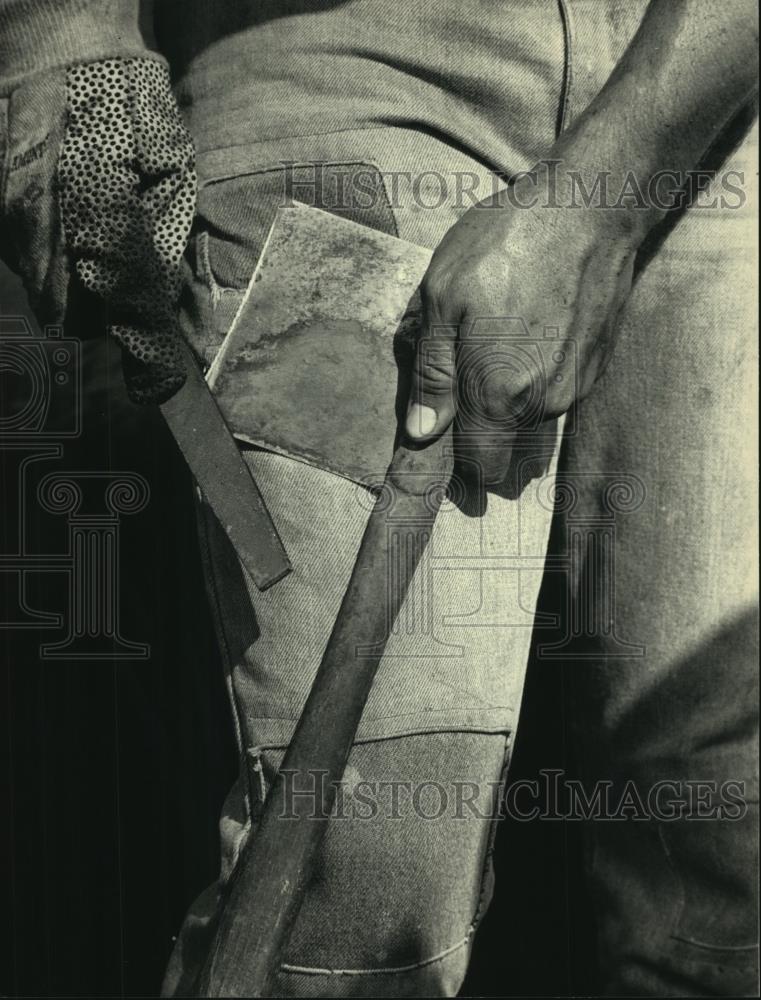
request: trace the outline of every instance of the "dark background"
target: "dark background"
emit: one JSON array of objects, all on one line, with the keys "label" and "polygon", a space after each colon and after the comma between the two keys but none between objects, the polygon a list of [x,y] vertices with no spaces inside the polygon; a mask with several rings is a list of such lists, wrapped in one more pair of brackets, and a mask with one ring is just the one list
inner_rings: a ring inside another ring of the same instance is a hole
[{"label": "dark background", "polygon": [[[121,518],[121,632],[126,638],[151,644],[147,660],[42,660],[39,643],[61,638],[61,632],[0,628],[0,884],[2,891],[0,938],[0,994],[15,996],[156,996],[172,941],[188,904],[218,873],[217,818],[236,771],[236,757],[223,680],[203,588],[187,471],[158,414],[131,406],[124,396],[118,360],[98,329],[66,332],[82,338],[86,420],[82,436],[65,444],[63,459],[40,465],[40,471],[103,469],[138,471],[150,484],[151,500],[142,512]],[[477,936],[464,996],[565,996],[588,992],[593,970],[589,918],[580,877],[579,824],[501,822],[496,845],[497,892]],[[536,778],[539,768],[573,768],[566,752],[561,670],[557,665],[531,663],[511,778]],[[0,438],[0,552],[13,543],[18,505],[15,467]],[[27,502],[30,535],[41,551],[60,552],[66,547],[65,518],[51,517]],[[27,596],[36,607],[62,611],[66,598],[60,573],[36,576]],[[0,269],[0,317],[32,316],[17,280]],[[2,406],[12,405],[13,379],[1,378]],[[0,620],[13,598],[0,590]],[[14,584],[6,573],[0,586]]]}]

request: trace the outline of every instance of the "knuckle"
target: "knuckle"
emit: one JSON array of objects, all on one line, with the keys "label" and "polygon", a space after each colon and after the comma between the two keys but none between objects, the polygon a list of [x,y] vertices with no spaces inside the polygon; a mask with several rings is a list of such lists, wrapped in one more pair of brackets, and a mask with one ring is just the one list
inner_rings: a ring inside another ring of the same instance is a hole
[{"label": "knuckle", "polygon": [[511,408],[511,393],[500,376],[485,379],[481,388],[480,396],[485,414],[490,417],[495,418],[504,417]]},{"label": "knuckle", "polygon": [[455,370],[452,352],[443,344],[439,345],[422,343],[414,367],[414,376],[417,382],[425,388],[431,391],[449,390],[453,383]]},{"label": "knuckle", "polygon": [[460,374],[459,385],[459,397],[461,407],[470,420],[482,426],[503,421],[509,412],[509,396],[501,379],[498,374],[489,374],[488,365],[488,357],[486,357],[484,367],[474,364]]},{"label": "knuckle", "polygon": [[420,288],[423,304],[428,313],[429,319],[433,321],[453,321],[459,314],[463,299],[459,277],[452,274],[448,267],[432,265],[423,277]]},{"label": "knuckle", "polygon": [[445,298],[450,284],[448,275],[444,272],[442,268],[432,265],[428,269],[423,277],[420,287],[424,301],[430,304],[437,304]]}]

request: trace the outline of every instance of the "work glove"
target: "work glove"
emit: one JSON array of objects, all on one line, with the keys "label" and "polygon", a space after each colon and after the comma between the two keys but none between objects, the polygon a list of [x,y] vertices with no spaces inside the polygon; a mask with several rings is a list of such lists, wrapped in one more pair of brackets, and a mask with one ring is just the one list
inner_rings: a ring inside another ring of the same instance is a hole
[{"label": "work glove", "polygon": [[165,65],[151,58],[131,58],[82,63],[36,75],[11,93],[8,102],[8,141],[1,255],[21,275],[40,323],[63,323],[72,279],[103,301],[109,332],[121,345],[127,391],[135,403],[164,402],[182,385],[185,377],[176,307],[180,284],[180,265],[195,211],[196,182],[193,143],[179,116]]}]

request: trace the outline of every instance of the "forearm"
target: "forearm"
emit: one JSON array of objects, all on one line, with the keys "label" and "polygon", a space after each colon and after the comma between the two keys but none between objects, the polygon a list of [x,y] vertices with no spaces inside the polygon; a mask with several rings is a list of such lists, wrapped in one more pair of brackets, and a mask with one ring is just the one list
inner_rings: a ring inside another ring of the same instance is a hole
[{"label": "forearm", "polygon": [[561,137],[556,148],[557,158],[573,160],[574,168],[596,175],[608,171],[619,185],[626,176],[634,176],[643,190],[654,175],[667,170],[681,177],[696,167],[724,125],[751,99],[757,86],[757,18],[754,0],[727,0],[721,3],[704,0],[652,0],[639,29],[605,86],[570,130]]}]

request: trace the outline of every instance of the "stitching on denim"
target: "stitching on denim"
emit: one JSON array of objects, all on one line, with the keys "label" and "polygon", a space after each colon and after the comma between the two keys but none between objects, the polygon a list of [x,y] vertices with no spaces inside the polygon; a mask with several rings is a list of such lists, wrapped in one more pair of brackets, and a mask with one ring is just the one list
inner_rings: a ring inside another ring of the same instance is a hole
[{"label": "stitching on denim", "polygon": [[[488,839],[481,868],[481,875],[478,901],[466,935],[457,943],[428,958],[416,963],[395,967],[383,967],[367,969],[336,969],[302,966],[287,964],[281,965],[280,972],[295,975],[328,976],[332,975],[359,976],[404,974],[440,962],[450,955],[468,945],[474,936],[485,909],[484,904],[485,898],[488,866],[493,856],[496,837],[498,816],[496,815],[490,819]],[[512,732],[506,732],[505,737],[505,755],[499,783],[503,783],[509,768],[512,752]],[[257,750],[266,750],[267,746],[259,745]]]},{"label": "stitching on denim", "polygon": [[701,941],[697,939],[671,934],[672,939],[706,951],[720,953],[725,952],[740,953],[749,952],[747,953],[755,952],[759,949],[759,945],[755,943],[744,945],[716,945]]},{"label": "stitching on denim", "polygon": [[249,747],[246,752],[249,759],[249,765],[251,769],[256,776],[256,781],[258,785],[258,789],[259,801],[263,804],[266,798],[268,790],[262,762],[261,758],[264,748],[258,744],[257,746]]},{"label": "stitching on denim", "polygon": [[[365,745],[373,743],[379,743],[397,739],[405,739],[420,736],[440,735],[444,733],[454,733],[477,734],[489,736],[503,735],[509,738],[513,737],[513,729],[503,724],[492,727],[451,723],[433,727],[407,729],[391,733],[359,737],[354,739],[353,745]],[[257,744],[260,750],[279,750],[287,748],[291,740],[281,740],[273,742],[265,742]],[[249,716],[249,721],[255,724],[257,719]],[[295,726],[297,720],[289,719],[283,721],[291,722]],[[261,721],[273,721],[271,718]],[[378,721],[386,721],[385,718]]]},{"label": "stitching on denim", "polygon": [[208,233],[203,229],[196,238],[196,251],[197,273],[209,290],[212,308],[216,308],[221,296],[222,289],[215,279],[211,268],[208,243]]},{"label": "stitching on denim", "polygon": [[[285,964],[281,966],[281,973],[312,975],[336,975],[359,976],[400,974],[413,971],[439,962],[455,952],[468,945],[474,936],[479,922],[483,915],[488,866],[493,855],[497,829],[497,816],[491,818],[489,834],[481,870],[481,878],[478,902],[466,935],[457,943],[422,961],[402,966],[371,969],[338,969],[307,967]],[[501,774],[501,783],[505,778],[510,764],[512,747],[512,734],[507,734],[505,740],[505,756]]]},{"label": "stitching on denim", "polygon": [[311,975],[337,975],[354,976],[387,975],[400,974],[416,970],[439,962],[468,944],[472,936],[470,931],[462,940],[431,957],[422,961],[403,966],[393,967],[383,967],[367,969],[336,969],[300,966],[283,964],[280,969],[280,973]]},{"label": "stitching on denim", "polygon": [[[329,159],[323,160],[307,159],[305,160],[282,160],[248,168],[242,168],[232,173],[211,176],[204,179],[199,179],[199,190],[211,185],[250,176],[255,176],[280,171],[285,172],[286,166],[295,167],[309,167],[319,165],[324,167],[339,166],[366,166],[373,167],[382,177],[382,172],[378,164],[374,161],[362,159]],[[253,143],[251,144],[242,144],[247,148],[256,149],[261,143]],[[317,133],[316,137],[321,137],[323,133]]]},{"label": "stitching on denim", "polygon": [[[364,746],[370,744],[389,742],[393,740],[406,739],[425,736],[437,736],[445,734],[456,733],[489,736],[498,736],[502,735],[508,738],[512,738],[513,732],[506,727],[492,728],[449,724],[442,727],[405,730],[388,734],[367,736],[356,738],[351,746]],[[262,751],[283,750],[289,746],[290,740],[282,740],[275,742],[257,744]]]},{"label": "stitching on denim", "polygon": [[8,166],[10,159],[10,143],[9,120],[10,98],[6,97],[0,97],[0,211],[5,213],[6,195],[6,182],[9,171]]},{"label": "stitching on denim", "polygon": [[[490,821],[489,832],[482,868],[479,896],[475,912],[470,927],[470,935],[474,934],[476,929],[482,918],[486,908],[484,904],[486,892],[487,874],[494,852],[497,831],[498,809]],[[512,755],[512,733],[507,733],[505,740],[505,748],[503,764],[500,776],[500,789],[504,788]]]},{"label": "stitching on denim", "polygon": [[565,40],[565,65],[556,133],[557,137],[565,130],[569,123],[570,119],[569,111],[572,86],[574,78],[573,69],[573,61],[575,45],[575,29],[571,6],[571,0],[558,0],[559,7]]},{"label": "stitching on denim", "polygon": [[244,797],[246,808],[249,814],[246,820],[234,838],[232,844],[232,849],[230,857],[229,866],[230,875],[228,878],[228,882],[237,867],[239,862],[241,850],[251,833],[252,825],[251,810],[244,792]]},{"label": "stitching on denim", "polygon": [[[327,159],[325,160],[308,160],[282,161],[249,168],[242,168],[231,173],[212,176],[199,181],[198,186],[199,192],[207,187],[228,181],[280,172],[285,173],[286,165],[292,168],[317,166],[326,167],[369,167],[378,174],[393,228],[391,235],[398,237],[399,233],[397,220],[388,196],[385,177],[380,167],[376,162],[366,159]],[[196,272],[210,292],[212,307],[215,310],[224,295],[243,295],[247,289],[247,285],[239,287],[220,284],[217,280],[211,265],[208,230],[202,229],[196,238]],[[298,458],[293,456],[286,452],[289,457]]]},{"label": "stitching on denim", "polygon": [[[260,146],[265,144],[279,142],[285,140],[328,136],[361,132],[382,131],[394,130],[396,126],[388,125],[356,125],[351,127],[325,130],[318,132],[284,134],[260,139],[254,142],[248,141],[220,146],[210,146],[195,150],[198,155],[220,152],[230,149],[235,149],[243,147]],[[226,115],[231,116],[235,110],[243,109],[227,109]]]},{"label": "stitching on denim", "polygon": [[196,488],[195,499],[197,532],[199,537],[202,560],[205,569],[204,577],[207,582],[207,594],[225,671],[225,683],[230,701],[241,772],[245,777],[244,803],[250,823],[251,811],[251,799],[247,761],[242,731],[241,712],[233,682],[233,673],[232,658],[227,640],[222,614],[216,574],[208,533],[207,512]]},{"label": "stitching on denim", "polygon": [[754,943],[747,945],[717,945],[687,937],[677,932],[686,909],[687,900],[684,881],[679,868],[675,862],[671,851],[666,840],[663,826],[658,824],[658,838],[665,855],[667,863],[677,882],[679,893],[679,903],[669,933],[669,939],[709,952],[751,953],[758,949],[758,945]]},{"label": "stitching on denim", "polygon": [[[442,714],[458,711],[462,711],[470,713],[502,711],[514,712],[513,706],[507,705],[480,705],[464,709],[459,709],[451,707],[438,709],[432,708],[420,709],[414,712],[390,714],[374,717],[370,716],[363,721],[370,723],[381,723],[386,721],[414,717],[425,717],[429,715]],[[298,720],[292,716],[252,716],[262,722],[273,721],[291,722],[295,724]]]},{"label": "stitching on denim", "polygon": [[222,285],[217,281],[211,265],[209,248],[208,231],[201,229],[196,238],[196,265],[195,274],[204,284],[210,294],[212,309],[216,309],[223,297],[232,295],[240,297],[245,294],[247,286],[239,287]]}]

